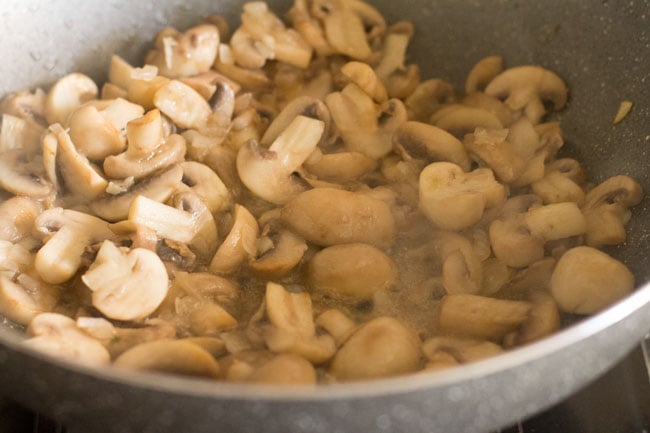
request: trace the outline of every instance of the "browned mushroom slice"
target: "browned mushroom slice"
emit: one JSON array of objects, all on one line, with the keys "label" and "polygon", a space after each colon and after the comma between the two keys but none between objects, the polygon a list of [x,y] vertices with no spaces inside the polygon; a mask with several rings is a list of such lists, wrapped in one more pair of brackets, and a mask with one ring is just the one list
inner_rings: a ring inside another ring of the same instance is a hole
[{"label": "browned mushroom slice", "polygon": [[359,152],[342,152],[322,154],[317,148],[305,162],[303,166],[308,171],[320,179],[327,181],[339,183],[344,183],[358,179],[365,175],[370,173],[376,169],[377,165],[377,161]]},{"label": "browned mushroom slice", "polygon": [[[285,229],[275,227],[274,223],[265,227],[261,240],[266,240],[267,244],[260,248],[259,246],[256,259],[248,261],[248,266],[254,274],[269,279],[274,279],[282,277],[291,271],[301,260],[308,247],[305,240]],[[258,242],[259,245],[263,242]]]},{"label": "browned mushroom slice", "polygon": [[256,255],[256,241],[259,231],[259,227],[255,218],[246,208],[240,205],[235,205],[234,212],[234,223],[229,233],[211,260],[209,268],[211,272],[222,274],[227,274],[235,271],[245,260],[250,259]]},{"label": "browned mushroom slice", "polygon": [[420,83],[410,95],[404,100],[409,116],[409,120],[412,120],[424,122],[429,120],[431,116],[440,106],[443,103],[450,99],[453,95],[453,87],[449,82],[439,79],[430,79]]},{"label": "browned mushroom slice", "polygon": [[395,222],[389,206],[384,202],[368,195],[329,188],[317,188],[302,193],[287,203],[282,210],[281,215],[282,220],[293,230],[307,240],[318,245],[326,246],[339,244],[360,242],[378,246],[390,245],[394,241],[395,229]]},{"label": "browned mushroom slice", "polygon": [[434,112],[430,119],[431,123],[459,138],[463,137],[468,133],[474,131],[477,127],[488,129],[501,129],[503,126],[497,116],[491,112],[482,108],[470,107],[459,104],[450,104]]},{"label": "browned mushroom slice", "polygon": [[421,356],[420,341],[416,334],[397,320],[390,317],[378,317],[366,323],[360,327],[348,339],[337,353],[330,364],[329,371],[337,380],[348,381],[395,376],[416,371],[421,365]]},{"label": "browned mushroom slice", "polygon": [[465,92],[468,94],[476,92],[481,92],[503,69],[503,58],[500,56],[489,56],[482,59],[475,64],[467,76],[465,84]]},{"label": "browned mushroom slice", "polygon": [[129,209],[134,199],[138,196],[143,196],[159,202],[163,202],[169,198],[178,188],[181,183],[183,172],[182,168],[178,165],[173,165],[167,169],[153,176],[144,179],[135,184],[127,191],[115,195],[107,194],[89,203],[89,207],[92,212],[106,220],[113,222],[128,218]]}]

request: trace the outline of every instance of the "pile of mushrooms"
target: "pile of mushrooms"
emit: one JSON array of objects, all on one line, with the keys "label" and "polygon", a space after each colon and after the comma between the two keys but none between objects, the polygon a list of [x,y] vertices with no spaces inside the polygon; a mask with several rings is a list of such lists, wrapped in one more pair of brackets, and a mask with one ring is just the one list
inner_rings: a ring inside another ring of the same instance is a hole
[{"label": "pile of mushrooms", "polygon": [[213,14],[189,30],[162,29],[140,68],[114,55],[102,87],[80,72],[61,77],[47,92],[39,89],[11,94],[1,102],[0,155],[0,314],[26,328],[25,346],[86,364],[205,377],[224,381],[294,385],[363,380],[441,369],[485,358],[547,336],[559,329],[561,313],[594,314],[632,292],[635,279],[625,265],[596,248],[624,243],[632,208],[644,198],[639,183],[623,174],[592,184],[578,161],[557,155],[564,142],[560,125],[548,117],[566,105],[568,89],[561,77],[541,66],[525,65],[505,69],[500,56],[478,60],[461,91],[442,78],[421,79],[418,64],[406,64],[406,54],[414,29],[408,21],[388,25],[377,9],[359,0],[295,0],[284,21],[260,1],[244,4],[240,27],[231,32],[223,17]]}]

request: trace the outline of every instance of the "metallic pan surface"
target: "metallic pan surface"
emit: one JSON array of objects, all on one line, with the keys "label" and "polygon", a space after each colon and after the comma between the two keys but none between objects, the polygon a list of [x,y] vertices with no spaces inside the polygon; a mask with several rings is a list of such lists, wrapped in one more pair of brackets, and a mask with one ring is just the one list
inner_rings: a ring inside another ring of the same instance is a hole
[{"label": "metallic pan surface", "polygon": [[[17,346],[18,334],[7,327],[0,327],[0,390],[31,407],[70,424],[70,431],[123,432],[371,432],[486,432],[540,410],[561,399],[599,375],[627,353],[650,328],[650,286],[643,287],[627,299],[604,312],[563,331],[553,337],[502,356],[445,372],[358,384],[294,390],[239,386],[108,370],[95,371],[40,357]],[[465,0],[393,1],[374,1],[389,20],[406,19],[414,21],[417,29],[410,57],[422,64],[422,78],[443,77],[460,84],[472,64],[485,55],[504,54],[508,66],[535,62],[554,70],[567,81],[571,91],[569,106],[560,116],[567,142],[565,152],[582,160],[592,180],[599,181],[614,174],[631,174],[650,192],[647,149],[650,145],[650,6],[647,1],[506,0],[492,1]],[[135,63],[157,30],[167,23],[183,28],[200,16],[215,12],[224,13],[232,20],[241,3],[234,1],[170,1],[3,0],[0,4],[0,24],[3,28],[0,49],[0,95],[29,86],[50,84],[56,77],[77,69],[102,80],[110,53],[117,52]],[[650,279],[649,240],[650,217],[647,199],[635,209],[626,246],[610,251],[630,265],[641,286]],[[627,119],[615,127],[611,122],[620,101],[630,99],[636,104]],[[286,11],[287,2],[271,2]]]}]

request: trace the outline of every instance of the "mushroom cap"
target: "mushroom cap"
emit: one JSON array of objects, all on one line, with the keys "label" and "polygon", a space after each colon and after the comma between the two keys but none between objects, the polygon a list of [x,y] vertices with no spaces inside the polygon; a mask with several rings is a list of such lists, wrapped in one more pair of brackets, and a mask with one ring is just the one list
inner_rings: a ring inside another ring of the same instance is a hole
[{"label": "mushroom cap", "polygon": [[94,81],[86,75],[79,73],[72,73],[59,79],[52,87],[48,93],[45,104],[45,113],[48,124],[60,123],[65,124],[69,115],[84,103],[97,97],[98,89]]},{"label": "mushroom cap", "polygon": [[130,321],[143,319],[155,311],[162,302],[167,294],[168,288],[168,276],[165,266],[156,253],[142,248],[136,248],[126,252],[122,250],[109,241],[104,241],[98,252],[94,262],[82,276],[82,280],[93,292],[93,305],[107,317],[118,320]]},{"label": "mushroom cap", "polygon": [[301,193],[286,204],[281,211],[281,217],[284,223],[291,229],[307,240],[317,245],[326,246],[349,243],[366,243],[380,247],[392,244],[395,233],[395,222],[389,206],[384,202],[368,195],[330,188],[316,188]]},{"label": "mushroom cap", "polygon": [[631,293],[634,287],[634,277],[625,265],[603,252],[591,247],[581,246],[571,249],[561,256],[551,277],[550,290],[561,311],[578,314],[593,314],[607,307]]}]

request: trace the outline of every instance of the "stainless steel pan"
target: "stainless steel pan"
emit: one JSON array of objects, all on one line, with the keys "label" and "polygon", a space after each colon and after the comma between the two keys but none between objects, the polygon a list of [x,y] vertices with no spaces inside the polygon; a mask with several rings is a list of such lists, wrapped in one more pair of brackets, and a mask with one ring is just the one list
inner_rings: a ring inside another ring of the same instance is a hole
[{"label": "stainless steel pan", "polygon": [[[0,390],[24,404],[70,425],[71,432],[281,432],[476,432],[489,431],[546,408],[597,377],[637,345],[650,328],[650,245],[650,211],[647,198],[634,212],[626,246],[609,252],[627,262],[641,286],[633,295],[605,311],[549,338],[505,355],[438,374],[426,374],[366,383],[296,390],[232,385],[109,370],[92,370],[43,357],[19,347],[19,334],[8,325],[0,327]],[[462,80],[473,63],[487,54],[503,54],[508,65],[535,63],[551,68],[568,81],[572,98],[561,118],[567,141],[566,153],[582,160],[595,181],[619,173],[634,176],[649,192],[650,112],[650,6],[647,0],[628,1],[528,0],[490,1],[464,0],[407,0],[402,2],[374,1],[389,20],[406,19],[415,21],[417,31],[411,54],[423,67],[423,76]],[[110,53],[117,52],[136,63],[153,34],[166,23],[185,28],[198,17],[217,11],[233,18],[240,5],[238,1],[164,1],[4,0],[0,5],[0,21],[3,27],[0,49],[0,94],[37,84],[45,85],[66,72],[80,70],[101,80]],[[635,108],[621,124],[612,127],[612,119],[622,99],[634,100]],[[272,3],[286,9],[285,1]]]}]

